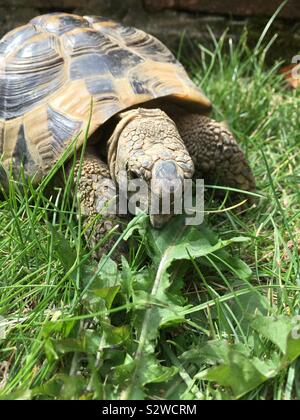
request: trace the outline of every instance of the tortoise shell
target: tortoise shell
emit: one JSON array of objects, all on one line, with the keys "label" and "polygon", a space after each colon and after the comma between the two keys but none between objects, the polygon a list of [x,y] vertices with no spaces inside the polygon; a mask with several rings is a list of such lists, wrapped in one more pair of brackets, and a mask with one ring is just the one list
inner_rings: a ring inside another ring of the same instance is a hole
[{"label": "tortoise shell", "polygon": [[43,15],[35,18],[26,25],[9,32],[0,40],[0,151],[4,168],[11,168],[16,173],[23,164],[26,176],[36,175],[35,179],[39,180],[53,165],[77,134],[78,136],[77,147],[83,144],[85,129],[89,126],[89,135],[114,115],[130,107],[158,98],[168,98],[181,101],[200,109],[210,108],[211,104],[200,89],[193,84],[183,67],[163,44],[152,36],[138,29],[124,26],[119,23],[102,17],[90,16],[83,17],[70,14],[59,13]]}]

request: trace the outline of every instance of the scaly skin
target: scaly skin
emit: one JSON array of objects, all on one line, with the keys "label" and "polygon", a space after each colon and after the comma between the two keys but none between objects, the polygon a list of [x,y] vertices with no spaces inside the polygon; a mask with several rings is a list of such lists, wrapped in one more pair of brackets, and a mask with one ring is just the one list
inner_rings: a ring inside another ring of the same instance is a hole
[{"label": "scaly skin", "polygon": [[178,130],[195,164],[196,174],[204,177],[207,182],[217,182],[221,185],[252,192],[256,190],[255,180],[250,167],[242,151],[230,131],[226,128],[224,124],[217,122],[205,116],[194,114],[187,114],[175,117]]},{"label": "scaly skin", "polygon": [[[116,191],[115,184],[111,178],[108,167],[97,155],[96,150],[89,148],[85,154],[82,164],[80,166],[80,158],[76,163],[74,169],[74,188],[77,182],[77,191],[79,198],[81,213],[83,217],[83,226],[87,243],[90,249],[94,249],[101,239],[113,229],[116,225],[120,225],[116,232],[121,230],[120,220],[113,209],[112,205],[116,198]],[[93,255],[99,260],[103,254],[108,252],[116,241],[116,233],[101,247]]]}]

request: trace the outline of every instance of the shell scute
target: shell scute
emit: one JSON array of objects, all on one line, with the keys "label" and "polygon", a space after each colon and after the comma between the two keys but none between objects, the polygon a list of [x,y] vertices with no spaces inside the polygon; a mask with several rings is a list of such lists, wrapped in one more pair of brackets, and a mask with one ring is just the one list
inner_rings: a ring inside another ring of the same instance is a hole
[{"label": "shell scute", "polygon": [[89,23],[83,18],[79,16],[75,15],[60,13],[51,13],[53,14],[48,14],[36,17],[30,21],[31,24],[43,31],[57,35],[61,35],[77,27],[83,28],[89,26]]},{"label": "shell scute", "polygon": [[47,98],[58,90],[65,82],[64,63],[64,59],[59,53],[56,47],[58,41],[49,34],[39,34],[34,36],[28,41],[19,47],[13,54],[11,53],[0,68],[0,118],[9,119],[16,118],[24,114],[34,108],[37,103]]},{"label": "shell scute", "polygon": [[133,67],[144,61],[142,57],[136,54],[129,49],[124,48],[111,38],[94,29],[77,29],[68,33],[63,36],[63,43],[71,58],[70,71],[70,75],[71,79],[85,78],[97,74],[104,74],[110,72],[113,77],[123,77],[126,73],[128,69]]},{"label": "shell scute", "polygon": [[36,28],[32,25],[29,24],[22,26],[10,32],[3,37],[0,41],[0,55],[4,56],[8,54],[21,45],[29,39],[33,37],[37,32]]},{"label": "shell scute", "polygon": [[[32,20],[29,24],[12,31],[0,40],[0,148],[6,168],[12,164],[16,174],[22,162],[28,175],[38,172],[37,180],[41,178],[61,155],[66,147],[79,132],[84,133],[89,124],[89,136],[112,116],[129,108],[157,98],[174,98],[183,102],[192,104],[197,109],[210,107],[210,103],[201,90],[194,85],[181,65],[170,51],[156,38],[142,31],[99,16],[87,16],[83,17],[64,13],[57,13],[40,16]],[[81,134],[76,145],[78,148],[82,143],[85,135]],[[0,181],[4,173],[0,172]]]}]

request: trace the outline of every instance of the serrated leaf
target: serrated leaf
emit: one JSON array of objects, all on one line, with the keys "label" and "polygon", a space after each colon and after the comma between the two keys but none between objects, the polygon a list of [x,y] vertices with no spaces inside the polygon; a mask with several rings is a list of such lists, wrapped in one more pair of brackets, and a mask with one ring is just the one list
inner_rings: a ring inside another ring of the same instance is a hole
[{"label": "serrated leaf", "polygon": [[287,343],[287,350],[286,355],[289,362],[291,363],[300,357],[300,337],[298,338],[295,337],[293,332],[292,331],[288,338]]},{"label": "serrated leaf", "polygon": [[80,352],[83,353],[89,353],[94,354],[98,349],[101,339],[96,333],[86,330],[80,337],[76,338],[69,338],[58,340],[52,340],[52,345],[56,353],[60,353],[63,354]]},{"label": "serrated leaf", "polygon": [[[157,319],[157,323],[156,328],[179,324],[185,321],[185,317],[182,312],[191,306],[180,306],[173,303],[171,298],[166,294],[163,301],[145,292],[140,290],[135,292],[133,301],[136,309],[149,307],[151,304],[152,316],[151,314],[152,324],[152,329],[154,326],[154,319]],[[156,315],[153,315],[155,311]]]},{"label": "serrated leaf", "polygon": [[130,336],[130,332],[128,326],[125,325],[121,326],[113,326],[109,325],[111,326],[103,326],[104,330],[104,336],[103,334],[104,342],[103,347],[114,346],[118,345],[126,341],[127,341]]},{"label": "serrated leaf", "polygon": [[112,286],[114,287],[109,287],[98,289],[92,289],[91,292],[94,296],[99,297],[105,300],[107,309],[110,309],[114,300],[120,289],[120,286]]},{"label": "serrated leaf", "polygon": [[56,398],[67,400],[71,400],[78,399],[84,391],[86,386],[86,382],[84,378],[79,376],[71,376],[63,374],[55,374],[52,379],[40,386],[33,389],[32,394],[36,396],[41,395],[47,395]]},{"label": "serrated leaf", "polygon": [[192,258],[199,258],[214,254],[217,258],[216,264],[232,271],[239,277],[244,280],[249,278],[251,271],[247,264],[238,258],[232,256],[223,249],[234,243],[244,242],[250,239],[243,237],[237,237],[226,240],[221,240],[215,235],[213,231],[203,224],[197,227],[185,226],[185,216],[179,216],[174,218],[160,231],[153,229],[148,229],[148,245],[151,250],[151,256],[159,265],[161,271],[166,272],[173,262],[179,260],[189,260]]},{"label": "serrated leaf", "polygon": [[56,311],[52,317],[52,321],[47,321],[43,326],[41,333],[44,337],[48,337],[53,333],[60,333],[63,337],[68,337],[76,325],[76,322],[73,320],[60,320],[61,315],[62,315],[60,311]]},{"label": "serrated leaf", "polygon": [[270,369],[270,365],[261,361],[258,363],[254,360],[249,359],[246,355],[236,351],[230,351],[228,354],[228,362],[215,367],[213,367],[196,375],[196,378],[213,382],[225,387],[230,388],[236,398],[240,398],[269,379],[274,377],[277,373],[273,365]]},{"label": "serrated leaf", "polygon": [[[139,380],[136,384],[136,387],[140,386],[142,387],[150,383],[154,383],[165,382],[171,379],[179,370],[174,366],[170,367],[162,366],[157,360],[154,356],[149,355],[143,359],[142,367],[139,370],[140,375]],[[114,373],[116,382],[121,383],[128,382],[132,374],[136,367],[136,362],[133,358],[131,361],[126,361],[123,365],[117,366]]]},{"label": "serrated leaf", "polygon": [[100,261],[98,265],[101,269],[97,277],[91,285],[90,287],[95,289],[96,288],[107,288],[114,287],[120,283],[120,274],[116,262],[109,258],[105,257],[107,256],[103,256]]},{"label": "serrated leaf", "polygon": [[248,357],[250,356],[250,351],[243,343],[230,344],[226,341],[222,340],[213,340],[208,342],[202,346],[198,346],[192,349],[188,350],[181,355],[180,359],[194,362],[204,364],[228,363],[229,359],[229,355],[231,351],[236,351]]},{"label": "serrated leaf", "polygon": [[122,255],[121,262],[122,260],[122,265],[121,280],[122,290],[125,294],[128,301],[132,296],[133,294],[133,285],[134,277],[135,277],[132,272],[127,260]]},{"label": "serrated leaf", "polygon": [[[221,271],[228,270],[234,273],[239,279],[244,280],[248,280],[251,276],[252,272],[250,268],[244,261],[239,258],[235,256],[230,255],[224,248],[220,250],[215,252],[214,256],[218,258],[214,258],[214,263],[218,266]],[[244,242],[244,238],[238,237],[231,239],[232,243]]]},{"label": "serrated leaf", "polygon": [[290,318],[284,316],[274,317],[269,317],[258,315],[251,321],[251,327],[256,331],[276,345],[281,351],[285,355],[287,355],[288,347],[287,349],[288,342],[288,338],[290,334],[293,327],[292,322]]},{"label": "serrated leaf", "polygon": [[[259,314],[263,315],[267,315],[269,310],[270,306],[269,302],[266,296],[262,295],[259,291],[252,289],[251,285],[248,292],[238,296],[237,299],[233,300],[231,307],[231,310],[235,317],[238,321],[240,328],[245,332],[247,332],[248,338],[248,343],[251,338],[251,330],[249,331],[251,324],[251,320],[254,315]],[[245,287],[245,283],[240,284],[242,282],[238,281],[233,284],[233,289],[237,290],[241,289]]]}]

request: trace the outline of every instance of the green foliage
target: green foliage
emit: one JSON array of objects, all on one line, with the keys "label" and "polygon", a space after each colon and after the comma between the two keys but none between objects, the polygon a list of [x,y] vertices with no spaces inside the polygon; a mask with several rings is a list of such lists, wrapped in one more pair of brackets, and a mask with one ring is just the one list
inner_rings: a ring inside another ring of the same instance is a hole
[{"label": "green foliage", "polygon": [[300,287],[299,268],[299,167],[299,115],[300,99],[299,92],[288,91],[277,72],[279,63],[268,69],[263,63],[271,44],[264,43],[263,37],[254,51],[250,51],[244,36],[236,47],[226,45],[223,37],[216,43],[214,52],[199,46],[195,55],[199,59],[188,64],[195,81],[203,87],[215,105],[214,118],[226,120],[246,151],[252,164],[262,198],[257,206],[237,211],[228,210],[227,201],[221,203],[214,198],[214,186],[207,187],[205,223],[199,227],[185,227],[183,217],[177,216],[161,231],[152,229],[146,216],[141,214],[129,223],[118,242],[127,241],[129,253],[119,258],[116,245],[97,263],[85,245],[80,214],[76,212],[76,198],[70,195],[70,180],[66,180],[66,186],[46,194],[46,188],[63,162],[57,164],[38,189],[24,183],[22,190],[12,180],[0,206],[0,264],[0,395],[1,399],[143,399],[300,399],[300,385],[299,294]]}]

